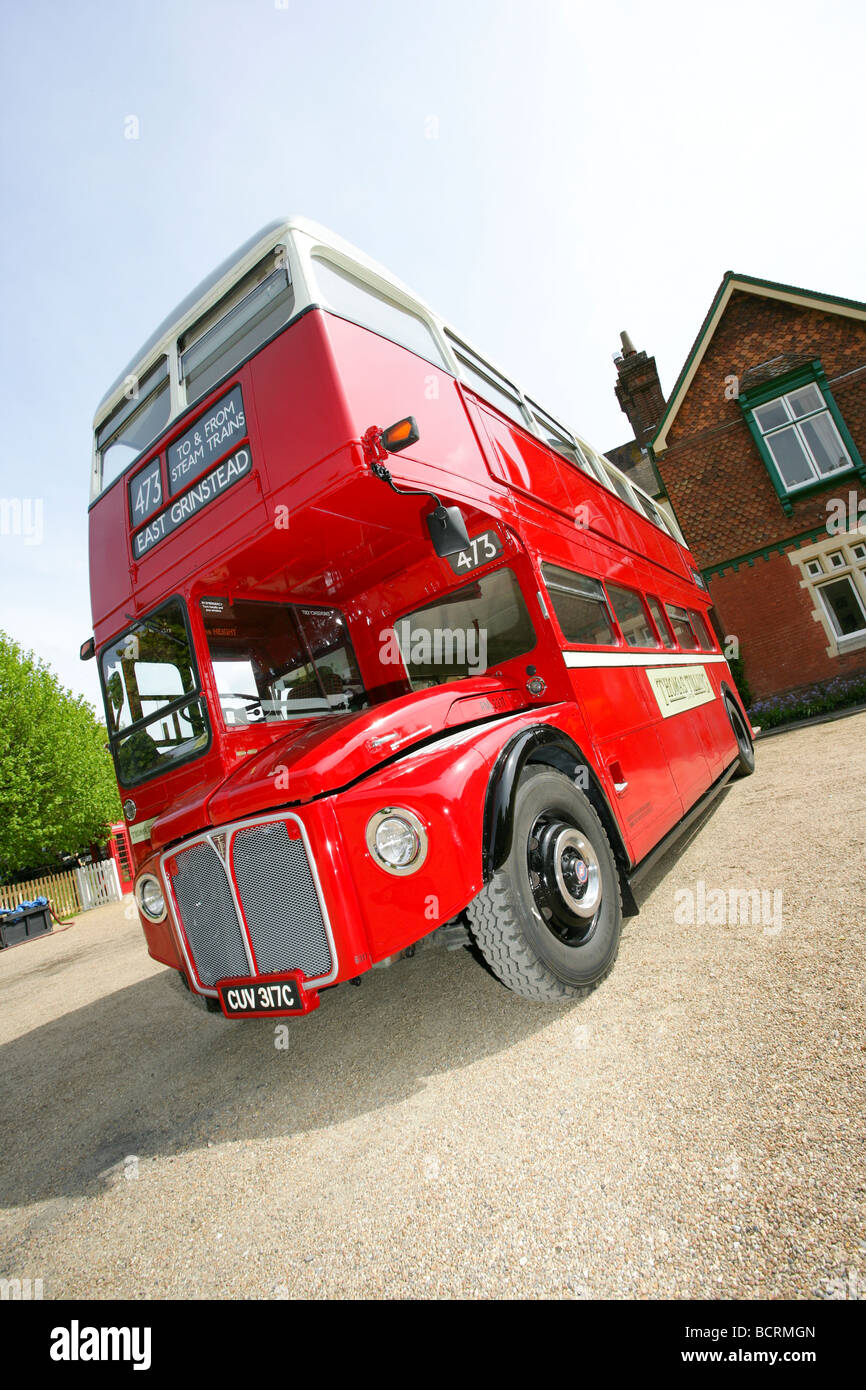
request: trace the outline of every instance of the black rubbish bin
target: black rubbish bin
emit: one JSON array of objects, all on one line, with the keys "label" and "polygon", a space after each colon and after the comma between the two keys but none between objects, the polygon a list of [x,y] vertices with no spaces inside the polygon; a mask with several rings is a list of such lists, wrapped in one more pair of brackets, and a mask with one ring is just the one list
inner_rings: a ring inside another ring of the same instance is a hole
[{"label": "black rubbish bin", "polygon": [[38,905],[9,910],[0,910],[0,948],[5,948],[51,932],[53,930],[50,909],[47,905]]}]

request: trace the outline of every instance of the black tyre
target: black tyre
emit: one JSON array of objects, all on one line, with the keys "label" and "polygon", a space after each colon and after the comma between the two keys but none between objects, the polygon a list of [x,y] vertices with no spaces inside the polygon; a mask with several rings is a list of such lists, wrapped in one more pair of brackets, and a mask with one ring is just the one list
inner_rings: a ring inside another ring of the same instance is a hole
[{"label": "black tyre", "polygon": [[467,909],[473,937],[487,964],[504,985],[524,998],[548,1001],[582,997],[607,977],[617,956],[622,918],[619,879],[613,853],[601,822],[586,796],[564,775],[543,765],[526,770],[517,789],[511,851],[507,860]]},{"label": "black tyre", "polygon": [[755,770],[755,751],[750,728],[739,707],[729,695],[725,695],[725,707],[738,745],[738,757],[737,770],[734,775],[738,777],[750,776]]}]

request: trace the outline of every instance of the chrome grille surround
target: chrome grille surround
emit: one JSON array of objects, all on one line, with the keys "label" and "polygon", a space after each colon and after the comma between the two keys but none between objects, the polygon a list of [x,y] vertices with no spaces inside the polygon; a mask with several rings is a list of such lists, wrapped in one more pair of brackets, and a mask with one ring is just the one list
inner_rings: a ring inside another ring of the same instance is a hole
[{"label": "chrome grille surround", "polygon": [[[248,978],[300,969],[309,977],[303,987],[316,989],[335,980],[339,968],[332,930],[305,826],[293,812],[283,812],[217,827],[162,853],[160,864],[168,901],[192,985],[197,992],[215,995],[215,981],[233,976]],[[298,838],[290,838],[286,827],[297,827]],[[175,861],[173,874],[169,872],[169,861]]]}]

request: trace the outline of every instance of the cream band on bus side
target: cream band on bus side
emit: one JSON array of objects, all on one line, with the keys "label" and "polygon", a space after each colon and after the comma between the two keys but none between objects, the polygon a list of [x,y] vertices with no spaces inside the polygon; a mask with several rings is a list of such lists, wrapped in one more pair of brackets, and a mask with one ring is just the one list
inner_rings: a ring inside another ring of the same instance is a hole
[{"label": "cream band on bus side", "polygon": [[680,712],[693,709],[716,698],[704,666],[695,665],[688,667],[663,667],[647,669],[646,673],[663,717],[667,718]]}]

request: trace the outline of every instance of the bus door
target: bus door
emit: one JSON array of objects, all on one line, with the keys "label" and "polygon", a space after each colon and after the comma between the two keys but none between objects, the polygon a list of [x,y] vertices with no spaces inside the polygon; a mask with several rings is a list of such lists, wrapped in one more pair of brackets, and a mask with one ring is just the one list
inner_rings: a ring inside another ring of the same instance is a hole
[{"label": "bus door", "polygon": [[[546,562],[541,567],[549,597],[566,642],[575,648],[562,651],[577,701],[594,736],[606,782],[606,790],[626,830],[635,859],[641,859],[682,815],[681,801],[657,732],[658,711],[653,711],[645,691],[643,669],[624,641],[620,646],[613,612],[599,580]],[[635,618],[634,638],[643,636]]]}]

